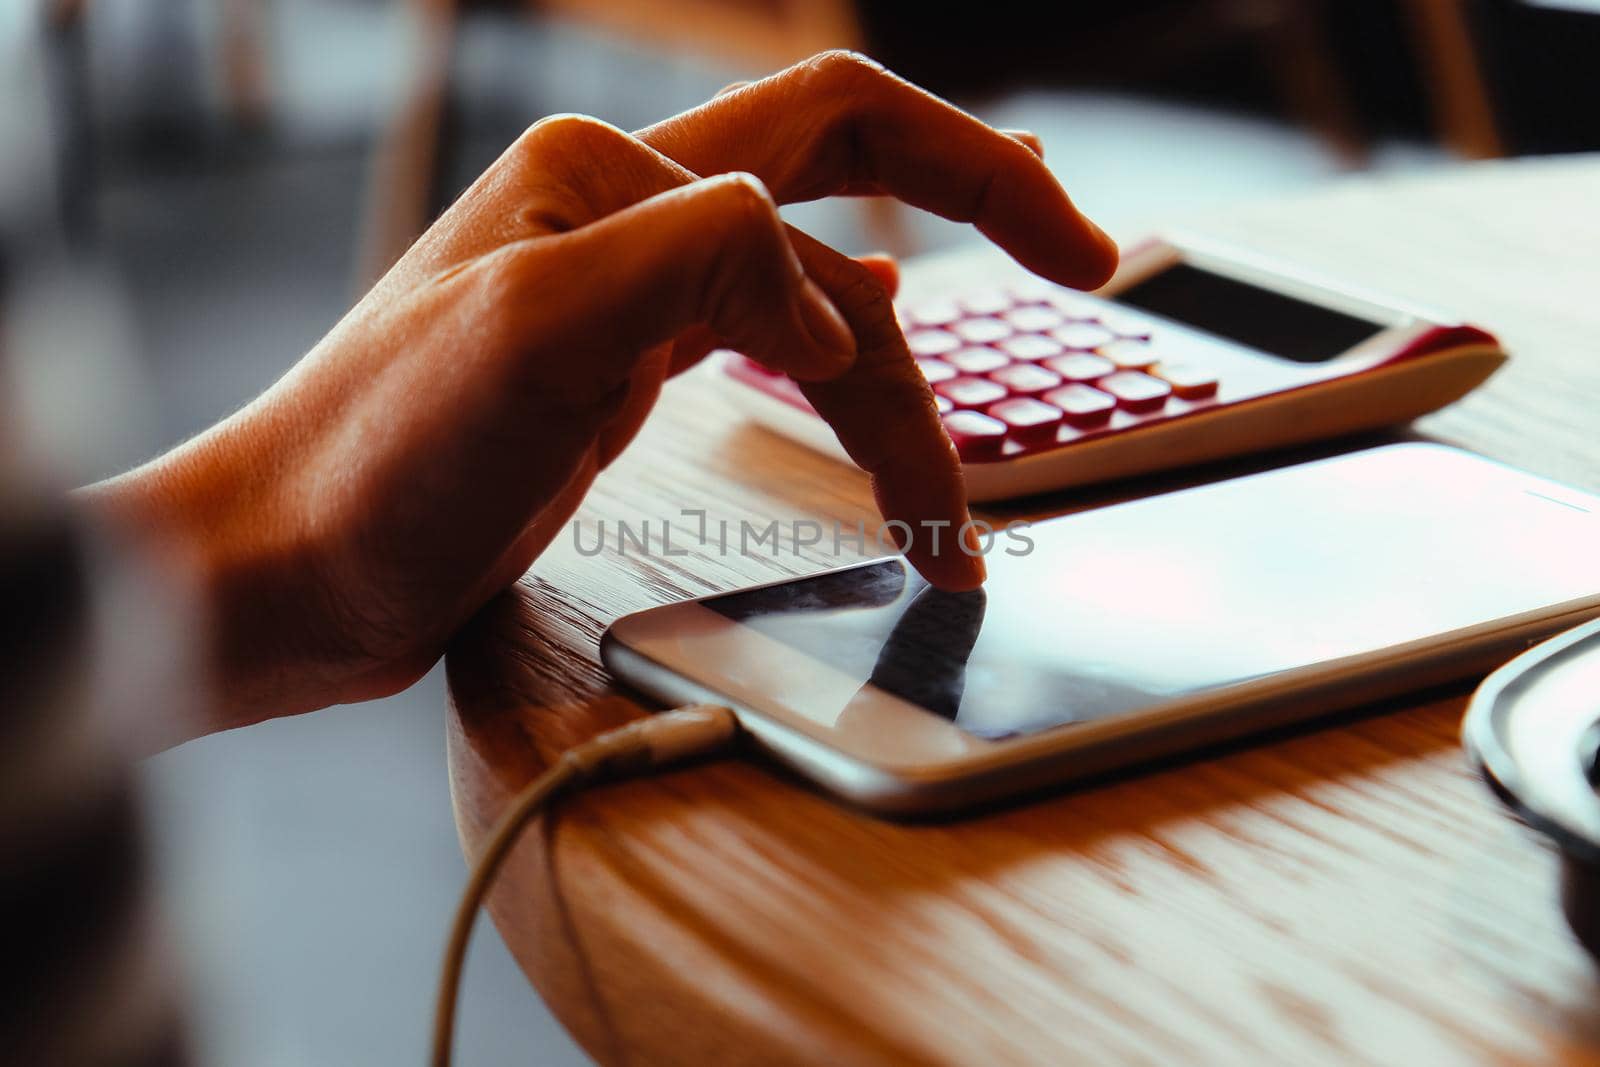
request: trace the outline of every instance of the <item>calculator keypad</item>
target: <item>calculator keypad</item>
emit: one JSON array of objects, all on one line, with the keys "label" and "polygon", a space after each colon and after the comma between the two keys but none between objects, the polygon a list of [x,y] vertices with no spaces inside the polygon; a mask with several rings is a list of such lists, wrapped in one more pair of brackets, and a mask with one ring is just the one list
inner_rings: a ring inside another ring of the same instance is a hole
[{"label": "calculator keypad", "polygon": [[1009,291],[985,290],[950,300],[927,300],[901,309],[913,350],[935,390],[947,427],[965,461],[992,460],[1051,448],[1083,436],[1115,431],[1216,400],[1219,374],[1195,359],[1166,358],[1166,347],[1147,321],[1135,314],[1047,285],[1022,285]]},{"label": "calculator keypad", "polygon": [[[1279,373],[1254,366],[1262,361],[1206,347],[1136,311],[1041,282],[1023,281],[1014,286],[919,301],[897,308],[912,354],[934,392],[938,410],[964,462],[991,462],[1049,450],[1086,437],[1108,434],[1292,384],[1287,371],[1272,381],[1262,376]],[[745,361],[740,377],[808,409],[798,390],[787,379]],[[1225,377],[1236,387],[1221,386]]]}]

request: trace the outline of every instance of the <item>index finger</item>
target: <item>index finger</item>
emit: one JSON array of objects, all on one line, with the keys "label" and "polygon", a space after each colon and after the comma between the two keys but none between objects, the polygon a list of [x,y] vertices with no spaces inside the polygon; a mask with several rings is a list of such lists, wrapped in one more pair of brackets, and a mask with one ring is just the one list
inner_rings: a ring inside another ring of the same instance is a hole
[{"label": "index finger", "polygon": [[831,426],[850,458],[870,475],[876,504],[911,562],[932,584],[954,592],[981,585],[986,573],[971,530],[960,460],[938,414],[931,390],[908,350],[886,288],[868,267],[791,228],[789,239],[808,275],[822,288],[849,323],[857,339],[857,359],[845,373],[825,382],[800,382],[803,394]]},{"label": "index finger", "polygon": [[1095,288],[1109,278],[1118,261],[1115,243],[1077,209],[1052,173],[1028,146],[852,52],[827,53],[716,98],[699,107],[641,131],[636,136],[699,175],[738,170],[757,174],[780,202],[804,201],[841,193],[882,192],[955,221],[970,222],[1024,266],[1056,282],[1079,288]]}]

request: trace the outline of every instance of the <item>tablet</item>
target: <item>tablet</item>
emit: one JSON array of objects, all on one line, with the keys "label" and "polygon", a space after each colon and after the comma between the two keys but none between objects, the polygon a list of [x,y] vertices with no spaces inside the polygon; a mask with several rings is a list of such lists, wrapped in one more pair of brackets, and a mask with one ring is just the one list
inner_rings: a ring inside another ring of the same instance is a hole
[{"label": "tablet", "polygon": [[1146,761],[1192,747],[1490,670],[1534,641],[1600,613],[1600,499],[1461,451],[1435,445],[1403,443],[1054,519],[994,541],[985,588],[967,593],[940,592],[895,557],[652,610],[622,618],[608,630],[601,652],[615,675],[663,701],[711,700],[730,704],[759,744],[824,787],[859,804],[890,812],[943,809]]}]

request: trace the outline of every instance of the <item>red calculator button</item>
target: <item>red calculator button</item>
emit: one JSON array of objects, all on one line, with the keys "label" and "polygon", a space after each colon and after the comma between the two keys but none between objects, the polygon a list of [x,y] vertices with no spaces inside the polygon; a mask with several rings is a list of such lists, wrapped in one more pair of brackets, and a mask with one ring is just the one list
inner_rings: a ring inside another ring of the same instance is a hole
[{"label": "red calculator button", "polygon": [[1096,300],[1076,291],[1057,289],[1050,295],[1049,302],[1070,319],[1091,320],[1097,318],[1102,305]]},{"label": "red calculator button", "polygon": [[997,315],[1012,308],[1015,302],[1012,297],[998,290],[987,290],[969,294],[960,299],[960,304],[968,314],[984,316]]},{"label": "red calculator button", "polygon": [[1054,308],[1038,305],[1019,307],[1003,316],[1014,328],[1023,333],[1038,333],[1058,327],[1065,322],[1064,316]]},{"label": "red calculator button", "polygon": [[1021,445],[1032,445],[1053,442],[1064,415],[1062,410],[1052,405],[1030,397],[1014,397],[989,406],[987,414],[1005,424],[1011,437]]},{"label": "red calculator button", "polygon": [[1172,392],[1172,387],[1165,381],[1137,371],[1122,371],[1100,380],[1097,386],[1115,397],[1119,406],[1127,412],[1138,414],[1156,411],[1163,407]]},{"label": "red calculator button", "polygon": [[990,379],[1004,386],[1014,394],[1026,396],[1036,395],[1060,386],[1064,380],[1060,375],[1038,364],[1026,363],[1017,363],[993,372],[989,375]]},{"label": "red calculator button", "polygon": [[964,460],[978,460],[998,458],[1007,433],[1007,426],[998,420],[976,411],[956,411],[943,416],[944,425],[952,441]]},{"label": "red calculator button", "polygon": [[1059,289],[1052,284],[1036,278],[1030,278],[1018,282],[1008,287],[1009,294],[1018,304],[1041,304],[1052,300]]},{"label": "red calculator button", "polygon": [[1147,323],[1134,316],[1115,310],[1099,313],[1098,321],[1109,330],[1122,337],[1142,339],[1151,337],[1151,331]]},{"label": "red calculator button", "polygon": [[981,346],[974,346],[961,349],[944,357],[946,362],[966,374],[984,374],[1007,365],[1011,362],[1006,356],[992,348]]},{"label": "red calculator button", "polygon": [[926,329],[913,332],[906,337],[908,347],[913,355],[923,357],[944,355],[963,346],[961,340],[953,334],[941,329]]},{"label": "red calculator button", "polygon": [[917,326],[932,327],[944,326],[959,320],[963,315],[962,309],[953,301],[943,300],[935,300],[914,305],[908,308],[905,316],[907,321]]},{"label": "red calculator button", "polygon": [[956,377],[958,373],[957,369],[948,363],[935,359],[916,359],[917,365],[930,384],[946,381]]},{"label": "red calculator button", "polygon": [[951,326],[950,330],[964,341],[973,344],[986,344],[998,341],[1009,336],[1014,332],[1011,326],[998,318],[988,317],[965,319]]},{"label": "red calculator button", "polygon": [[1045,361],[1043,365],[1069,381],[1078,382],[1090,382],[1116,372],[1116,366],[1104,357],[1089,353],[1074,353]]},{"label": "red calculator button", "polygon": [[1043,400],[1062,410],[1066,422],[1074,427],[1089,428],[1107,423],[1116,405],[1116,399],[1101,390],[1079,383],[1068,385],[1045,394]]},{"label": "red calculator button", "polygon": [[1157,362],[1158,356],[1157,350],[1145,341],[1125,338],[1100,346],[1098,352],[1122,370],[1147,370]]},{"label": "red calculator button", "polygon": [[953,403],[946,398],[942,396],[935,395],[936,410],[941,416],[952,412],[955,410]]},{"label": "red calculator button", "polygon": [[1005,340],[998,346],[1014,358],[1026,360],[1038,360],[1061,354],[1063,350],[1062,344],[1048,337],[1035,334],[1019,334]]},{"label": "red calculator button", "polygon": [[1052,331],[1052,336],[1068,349],[1090,350],[1109,343],[1116,338],[1107,328],[1093,322],[1078,321],[1069,323]]},{"label": "red calculator button", "polygon": [[1157,365],[1152,372],[1170,384],[1175,395],[1184,400],[1200,400],[1215,396],[1218,390],[1218,381],[1215,375],[1193,364],[1174,363]]},{"label": "red calculator button", "polygon": [[961,377],[940,383],[935,386],[935,392],[947,398],[960,408],[980,408],[1004,398],[1007,394],[1006,388],[995,382],[981,378]]}]

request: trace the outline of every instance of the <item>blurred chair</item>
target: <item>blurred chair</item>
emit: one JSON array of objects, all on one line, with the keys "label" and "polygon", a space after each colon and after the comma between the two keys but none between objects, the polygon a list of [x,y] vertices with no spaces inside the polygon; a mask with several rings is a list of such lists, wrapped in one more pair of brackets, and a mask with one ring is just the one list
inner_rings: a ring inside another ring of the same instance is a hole
[{"label": "blurred chair", "polygon": [[[370,284],[399,258],[448,200],[447,177],[452,171],[452,65],[460,20],[479,10],[518,10],[581,21],[624,37],[729,61],[736,68],[768,71],[830,48],[860,48],[864,40],[852,0],[522,0],[410,0],[419,24],[420,51],[408,89],[377,154],[357,278],[360,288]],[[892,234],[896,229],[891,209],[867,205],[869,228]]]},{"label": "blurred chair", "polygon": [[[1264,75],[1279,111],[1320,138],[1334,156],[1353,168],[1365,164],[1371,145],[1332,31],[1334,19],[1351,11],[1327,0],[1142,0],[1072,11],[1070,28],[1022,0],[996,0],[982,10],[925,8],[912,13],[898,0],[483,0],[410,0],[424,30],[414,78],[376,161],[358,281],[367,285],[397,259],[445,203],[451,191],[443,186],[451,167],[451,66],[459,21],[480,9],[518,10],[577,20],[629,38],[724,59],[741,68],[771,70],[831,47],[863,48],[933,89],[959,99],[1016,81],[1066,79],[1078,84],[1158,85],[1237,52]],[[1393,0],[1388,8],[1401,31],[1398,63],[1417,68],[1404,74],[1422,87],[1435,138],[1461,156],[1480,159],[1506,153],[1472,15],[1485,0]],[[871,199],[862,204],[866,232],[876,245],[899,255],[912,251],[895,204]]]},{"label": "blurred chair", "polygon": [[[40,26],[45,52],[51,120],[56,129],[58,199],[63,233],[70,238],[86,238],[93,230],[91,203],[97,171],[102,162],[95,134],[96,111],[92,97],[86,22],[91,0],[39,0]],[[219,0],[220,94],[226,120],[234,128],[260,128],[269,118],[265,13],[269,0]],[[164,13],[183,23],[192,12],[172,12],[170,5]],[[177,62],[193,62],[196,56],[187,52]],[[172,56],[162,55],[163,61],[172,62]]]},{"label": "blurred chair", "polygon": [[937,8],[912,21],[893,0],[859,0],[870,44],[882,58],[909,76],[950,93],[989,90],[1022,82],[1165,89],[1237,102],[1240,92],[1310,129],[1337,157],[1353,167],[1365,163],[1370,139],[1362,118],[1358,89],[1379,67],[1425,94],[1435,137],[1470,158],[1502,153],[1475,16],[1495,0],[1389,0],[1385,3],[1343,4],[1327,0],[1127,0],[1115,5],[1075,5],[1070,19],[1046,18],[1028,0],[990,0],[982,17]]},{"label": "blurred chair", "polygon": [[[920,7],[913,15],[896,0],[405,0],[420,25],[408,85],[376,152],[357,271],[363,287],[390,266],[454,193],[452,64],[461,20],[491,9],[578,21],[627,38],[725,60],[735,69],[771,70],[831,47],[866,49],[936,90],[969,101],[987,74],[1013,82],[1061,80],[1144,88],[1236,53],[1265,77],[1277,109],[1317,135],[1338,158],[1355,167],[1364,163],[1369,142],[1329,22],[1355,10],[1326,0],[1132,0],[1116,5],[1073,8],[1070,29],[1021,0],[992,0],[980,11]],[[1506,154],[1475,16],[1495,7],[1495,0],[1393,0],[1385,6],[1402,38],[1397,62],[1415,67],[1404,76],[1422,87],[1434,135],[1454,152],[1472,159]],[[38,0],[49,39],[64,209],[72,232],[88,231],[97,157],[84,25],[90,0]],[[259,127],[269,120],[268,0],[219,0],[212,41],[225,120],[233,129]],[[913,250],[896,206],[872,200],[862,202],[863,228],[872,244],[901,255]],[[196,11],[142,0],[152,17],[193,21]]]},{"label": "blurred chair", "polygon": [[685,50],[715,55],[739,65],[763,70],[780,68],[828,48],[860,48],[864,42],[854,2],[847,0],[637,0],[539,0],[530,6],[613,30],[618,34]]},{"label": "blurred chair", "polygon": [[[265,119],[268,112],[267,69],[264,24],[264,11],[270,0],[218,0],[221,62],[222,96],[230,119],[244,125],[257,125]],[[80,31],[91,0],[41,0],[46,26],[57,31]]]},{"label": "blurred chair", "polygon": [[1456,153],[1468,159],[1498,158],[1508,153],[1487,78],[1483,50],[1471,23],[1470,0],[1404,0],[1404,9],[1416,42],[1437,138]]}]

